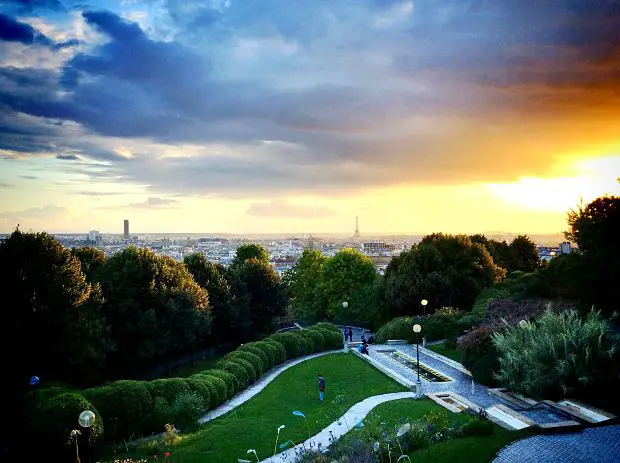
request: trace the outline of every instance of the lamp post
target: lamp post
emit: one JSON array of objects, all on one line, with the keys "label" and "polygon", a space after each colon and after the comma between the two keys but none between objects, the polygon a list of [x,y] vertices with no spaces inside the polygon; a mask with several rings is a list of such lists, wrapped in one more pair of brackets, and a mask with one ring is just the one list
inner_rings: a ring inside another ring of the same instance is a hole
[{"label": "lamp post", "polygon": [[[346,324],[345,327],[345,331],[344,348],[344,352],[348,352],[349,349],[347,340],[348,338],[348,334],[346,331]],[[349,304],[348,303],[347,301],[343,301],[342,303],[342,307],[345,311],[347,309]]]},{"label": "lamp post", "polygon": [[[81,427],[86,429],[91,427],[95,420],[95,414],[89,410],[85,410],[80,414],[78,418],[78,422]],[[76,463],[80,463],[79,450],[78,444],[79,436],[83,433],[78,429],[73,429],[70,434],[70,439],[75,443],[76,457]]]},{"label": "lamp post", "polygon": [[416,396],[419,398],[421,394],[420,367],[419,360],[419,334],[422,330],[422,326],[416,323],[413,327],[414,334],[416,332],[416,344],[417,366],[417,371],[416,392]]},{"label": "lamp post", "polygon": [[280,425],[277,429],[277,435],[274,447],[274,454],[273,454],[275,457],[277,450],[277,445],[279,437],[280,431],[286,427],[285,425]]},{"label": "lamp post", "polygon": [[423,316],[427,315],[426,314],[426,306],[428,303],[429,302],[425,299],[422,299],[421,302],[421,304],[423,308]]}]

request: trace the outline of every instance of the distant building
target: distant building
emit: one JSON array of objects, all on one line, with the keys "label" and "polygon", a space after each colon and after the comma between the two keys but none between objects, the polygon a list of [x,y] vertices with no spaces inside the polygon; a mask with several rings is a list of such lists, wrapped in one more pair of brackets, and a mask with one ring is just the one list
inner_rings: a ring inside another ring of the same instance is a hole
[{"label": "distant building", "polygon": [[97,244],[101,241],[101,237],[99,231],[95,230],[92,230],[88,232],[87,240],[89,243],[93,243]]},{"label": "distant building", "polygon": [[559,246],[559,250],[560,254],[570,254],[572,251],[572,246],[570,242],[561,242]]},{"label": "distant building", "polygon": [[125,219],[124,222],[124,238],[125,240],[129,240],[129,220]]},{"label": "distant building", "polygon": [[363,243],[363,251],[365,254],[376,255],[392,253],[395,249],[395,245],[390,243],[383,242],[377,241],[373,241],[371,242],[367,242]]}]

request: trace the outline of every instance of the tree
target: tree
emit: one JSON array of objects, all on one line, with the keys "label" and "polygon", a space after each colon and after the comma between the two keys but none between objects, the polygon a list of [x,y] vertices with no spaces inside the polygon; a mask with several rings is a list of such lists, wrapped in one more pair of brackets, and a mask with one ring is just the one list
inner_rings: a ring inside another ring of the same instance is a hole
[{"label": "tree", "polygon": [[322,280],[324,266],[327,259],[319,250],[304,250],[301,256],[293,268],[286,272],[283,279],[285,284],[288,288],[295,317],[308,322],[315,322],[323,319],[326,315],[324,310],[317,295],[317,290]]},{"label": "tree", "polygon": [[607,314],[611,314],[617,307],[617,289],[620,285],[620,245],[617,240],[620,235],[620,197],[612,196],[605,196],[596,199],[584,207],[580,206],[577,210],[571,210],[568,214],[568,220],[569,230],[565,232],[566,239],[576,243],[582,255],[583,275],[584,279],[582,298],[598,306]]},{"label": "tree", "polygon": [[[373,301],[367,297],[363,299],[361,295],[369,296],[372,287],[378,283],[378,276],[373,262],[366,256],[354,249],[344,248],[326,261],[323,267],[323,277],[317,289],[317,296],[324,307],[327,318],[333,319],[350,323],[362,319],[368,319],[371,311],[375,308],[372,305]],[[345,301],[349,302],[349,306],[345,308],[341,305]]]},{"label": "tree", "polygon": [[519,235],[513,239],[509,246],[512,261],[510,267],[506,269],[510,272],[515,271],[533,272],[535,270],[540,268],[540,259],[536,245],[530,238],[524,235]]},{"label": "tree", "polygon": [[85,275],[87,281],[91,282],[96,280],[97,271],[98,273],[105,263],[106,258],[104,252],[94,247],[84,247],[80,248],[73,248],[71,251],[72,255],[80,261],[82,271]]},{"label": "tree", "polygon": [[420,314],[422,309],[420,303],[422,299],[428,300],[427,311],[448,306],[470,311],[481,290],[501,280],[506,272],[495,264],[488,251],[482,244],[473,243],[469,237],[462,235],[457,236],[438,234],[425,236],[419,244],[413,246],[411,250],[403,253],[389,264],[385,276],[385,298],[391,316]]},{"label": "tree", "polygon": [[231,264],[231,268],[238,268],[246,261],[254,258],[265,263],[269,264],[269,254],[267,250],[262,246],[258,244],[254,243],[244,244],[237,248],[235,255]]},{"label": "tree", "polygon": [[247,317],[251,322],[254,338],[258,333],[266,334],[271,331],[273,319],[283,313],[287,303],[284,290],[279,276],[270,264],[257,258],[251,258],[243,263],[236,272],[245,294],[248,310]]},{"label": "tree", "polygon": [[222,267],[208,261],[203,253],[196,253],[185,256],[184,263],[198,284],[208,292],[213,320],[212,332],[215,338],[220,342],[240,342],[242,339],[239,334],[239,316],[240,308],[237,304],[236,298],[230,285],[225,276],[227,274]]},{"label": "tree", "polygon": [[112,336],[118,347],[116,352],[109,357],[113,375],[131,377],[139,370],[161,361],[162,357],[186,352],[195,347],[206,343],[211,323],[210,309],[206,290],[199,286],[184,265],[167,256],[159,256],[147,249],[131,246],[115,254],[108,259],[100,273],[100,279],[105,299],[105,314],[111,326]]},{"label": "tree", "polygon": [[50,235],[43,233],[23,233],[17,230],[0,244],[0,289],[4,302],[0,311],[0,325],[4,333],[0,337],[0,351],[5,402],[3,403],[4,421],[10,428],[0,433],[0,445],[8,444],[15,440],[21,413],[18,403],[28,387],[30,377],[35,374],[44,383],[59,381],[82,385],[89,385],[101,380],[108,352],[114,347],[109,338],[109,330],[101,311],[101,299],[98,285],[92,285],[86,281],[78,260]]}]

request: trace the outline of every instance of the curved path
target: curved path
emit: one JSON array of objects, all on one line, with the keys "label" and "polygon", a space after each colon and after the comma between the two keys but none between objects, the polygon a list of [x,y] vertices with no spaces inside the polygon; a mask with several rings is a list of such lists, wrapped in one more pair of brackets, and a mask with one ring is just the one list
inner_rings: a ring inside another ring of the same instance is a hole
[{"label": "curved path", "polygon": [[344,352],[340,349],[338,350],[331,350],[309,355],[289,361],[274,368],[260,378],[252,385],[236,395],[231,399],[223,404],[210,411],[197,421],[199,424],[203,424],[227,413],[250,399],[260,392],[281,373],[291,367],[308,360],[325,355]]},{"label": "curved path", "polygon": [[498,452],[492,463],[528,463],[551,462],[574,463],[612,463],[620,461],[620,425],[609,426],[584,429],[580,432],[568,434],[548,435],[541,435],[525,438],[508,445]]},{"label": "curved path", "polygon": [[380,404],[390,401],[409,398],[415,398],[415,393],[411,392],[398,392],[378,395],[367,398],[355,404],[348,410],[337,420],[312,437],[290,449],[268,458],[261,461],[261,463],[281,463],[294,461],[296,451],[307,448],[311,445],[324,449],[328,448],[334,438],[338,439],[348,432],[361,420],[365,418],[371,410]]}]

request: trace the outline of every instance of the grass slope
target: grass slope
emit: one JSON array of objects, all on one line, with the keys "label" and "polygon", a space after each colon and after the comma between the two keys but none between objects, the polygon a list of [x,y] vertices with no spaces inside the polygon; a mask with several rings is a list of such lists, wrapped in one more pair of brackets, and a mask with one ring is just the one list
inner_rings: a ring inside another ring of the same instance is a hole
[{"label": "grass slope", "polygon": [[[512,441],[531,434],[531,431],[508,431],[494,424],[494,434],[490,436],[481,436],[457,438],[409,453],[412,462],[418,463],[422,462],[435,463],[443,462],[450,463],[484,463],[489,462],[500,449]],[[440,413],[448,418],[452,426],[467,420],[469,415],[462,413],[455,414],[440,406],[428,399],[418,400],[404,399],[384,403],[378,406],[369,414],[364,422],[365,426],[360,429],[355,429],[346,435],[345,439],[354,435],[391,440],[391,447],[398,450],[395,438],[396,431],[404,423],[422,419],[425,414],[432,411]],[[393,462],[398,458],[399,454],[392,454]]]},{"label": "grass slope", "polygon": [[[184,436],[183,440],[171,450],[172,457],[184,463],[225,462],[236,462],[238,458],[253,459],[252,455],[245,454],[249,448],[255,449],[261,459],[273,455],[278,425],[286,425],[280,434],[279,444],[289,440],[298,443],[317,433],[339,417],[354,404],[368,397],[386,393],[406,391],[406,389],[364,361],[351,354],[338,353],[323,356],[303,362],[283,372],[260,393],[233,411],[202,426],[195,432]],[[324,375],[326,382],[325,403],[319,402],[317,378],[319,371]],[[148,443],[125,456],[144,457],[149,456]],[[295,410],[300,410],[306,415],[308,428],[303,418],[291,414]]]}]

